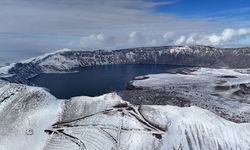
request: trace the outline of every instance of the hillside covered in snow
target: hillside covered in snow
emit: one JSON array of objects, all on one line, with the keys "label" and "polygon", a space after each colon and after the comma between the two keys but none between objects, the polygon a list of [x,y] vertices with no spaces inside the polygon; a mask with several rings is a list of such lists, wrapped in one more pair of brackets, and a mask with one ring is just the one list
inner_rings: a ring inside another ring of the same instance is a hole
[{"label": "hillside covered in snow", "polygon": [[100,150],[107,149],[160,149],[164,150],[185,149],[204,149],[208,150],[235,149],[245,150],[250,148],[250,123],[238,124],[224,119],[207,110],[195,106],[189,107],[182,107],[166,105],[167,106],[153,106],[147,105],[135,106],[121,99],[117,94],[113,93],[97,97],[77,97],[67,100],[59,100],[40,88],[14,84],[0,84],[0,116],[1,120],[0,127],[0,150],[8,150],[23,149],[27,150],[42,149],[46,150],[65,149],[77,150],[82,149],[96,149]]}]

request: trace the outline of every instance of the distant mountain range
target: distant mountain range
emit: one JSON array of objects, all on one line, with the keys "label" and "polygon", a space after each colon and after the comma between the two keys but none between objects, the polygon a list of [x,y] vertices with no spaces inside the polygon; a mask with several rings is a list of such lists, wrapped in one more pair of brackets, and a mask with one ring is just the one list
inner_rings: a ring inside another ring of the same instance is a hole
[{"label": "distant mountain range", "polygon": [[146,47],[134,48],[110,51],[99,50],[95,51],[76,51],[68,49],[65,49],[51,53],[45,54],[41,56],[33,58],[17,63],[4,67],[0,71],[5,69],[5,75],[8,69],[8,74],[12,74],[12,76],[2,77],[2,78],[11,82],[22,83],[29,84],[25,79],[33,77],[42,73],[53,73],[68,72],[72,69],[78,67],[92,66],[97,65],[120,64],[167,64],[182,65],[204,67],[212,67],[219,68],[223,67],[230,68],[245,68],[250,67],[250,48],[216,48],[205,46],[166,46],[162,47]]}]

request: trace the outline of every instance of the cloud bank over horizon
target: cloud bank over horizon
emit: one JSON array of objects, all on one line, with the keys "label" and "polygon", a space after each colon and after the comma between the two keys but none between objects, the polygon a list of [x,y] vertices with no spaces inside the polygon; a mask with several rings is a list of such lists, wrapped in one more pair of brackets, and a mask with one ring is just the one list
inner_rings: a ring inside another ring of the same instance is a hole
[{"label": "cloud bank over horizon", "polygon": [[[113,35],[106,35],[101,33],[99,34],[92,34],[88,36],[82,37],[78,43],[70,43],[73,45],[77,45],[86,49],[116,49],[130,47],[156,46],[175,45],[203,45],[219,47],[230,47],[229,45],[235,44],[239,41],[246,39],[246,37],[250,36],[250,28],[242,28],[236,29],[230,28],[226,28],[220,33],[212,33],[208,34],[204,33],[192,33],[188,35],[181,35],[177,33],[171,32],[167,32],[157,37],[150,37],[150,35],[145,35],[136,31],[134,31],[122,37],[120,37]],[[126,43],[123,45],[119,43]]]},{"label": "cloud bank over horizon", "polygon": [[[66,48],[83,50],[104,49],[116,49],[143,46],[183,45],[203,45],[223,47],[235,47],[250,46],[250,25],[249,16],[250,10],[246,5],[250,3],[245,0],[239,0],[237,3],[232,0],[218,2],[213,0],[206,0],[202,3],[197,0],[105,0],[91,0],[93,1],[77,0],[72,1],[66,0],[45,0],[41,1],[33,0],[1,0],[0,3],[0,62],[7,59],[2,56],[7,52],[13,54],[18,53],[22,54],[27,53],[34,55],[59,49]],[[212,1],[215,4],[211,5]]]}]

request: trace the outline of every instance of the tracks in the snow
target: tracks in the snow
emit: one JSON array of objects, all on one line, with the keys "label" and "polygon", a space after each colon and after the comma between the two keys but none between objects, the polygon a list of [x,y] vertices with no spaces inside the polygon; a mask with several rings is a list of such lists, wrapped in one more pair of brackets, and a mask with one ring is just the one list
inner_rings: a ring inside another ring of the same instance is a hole
[{"label": "tracks in the snow", "polygon": [[[78,146],[80,150],[91,149],[101,149],[102,145],[105,144],[103,141],[108,140],[111,144],[113,149],[119,149],[120,146],[125,134],[130,134],[134,133],[152,136],[156,140],[161,140],[163,132],[165,134],[165,130],[151,123],[147,120],[145,118],[140,112],[140,107],[135,107],[128,105],[123,105],[121,104],[109,109],[102,111],[86,116],[74,119],[70,121],[64,122],[59,122],[55,124],[49,129],[44,131],[51,136],[60,136],[65,140],[73,142],[74,144]],[[108,120],[104,121],[97,118],[101,118],[106,116],[115,117],[116,123]],[[96,136],[96,139],[95,139],[91,136]],[[130,125],[135,124],[137,125]]]}]

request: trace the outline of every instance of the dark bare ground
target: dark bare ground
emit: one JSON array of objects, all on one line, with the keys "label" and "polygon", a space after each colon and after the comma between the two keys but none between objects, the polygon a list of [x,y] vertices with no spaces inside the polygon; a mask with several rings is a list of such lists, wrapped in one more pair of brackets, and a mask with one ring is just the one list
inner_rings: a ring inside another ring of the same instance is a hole
[{"label": "dark bare ground", "polygon": [[177,96],[177,93],[173,91],[168,91],[157,89],[142,89],[138,90],[138,89],[136,90],[126,90],[120,91],[119,90],[118,95],[122,97],[122,99],[127,101],[135,105],[173,105],[181,107],[186,107],[190,106],[190,100]]}]

